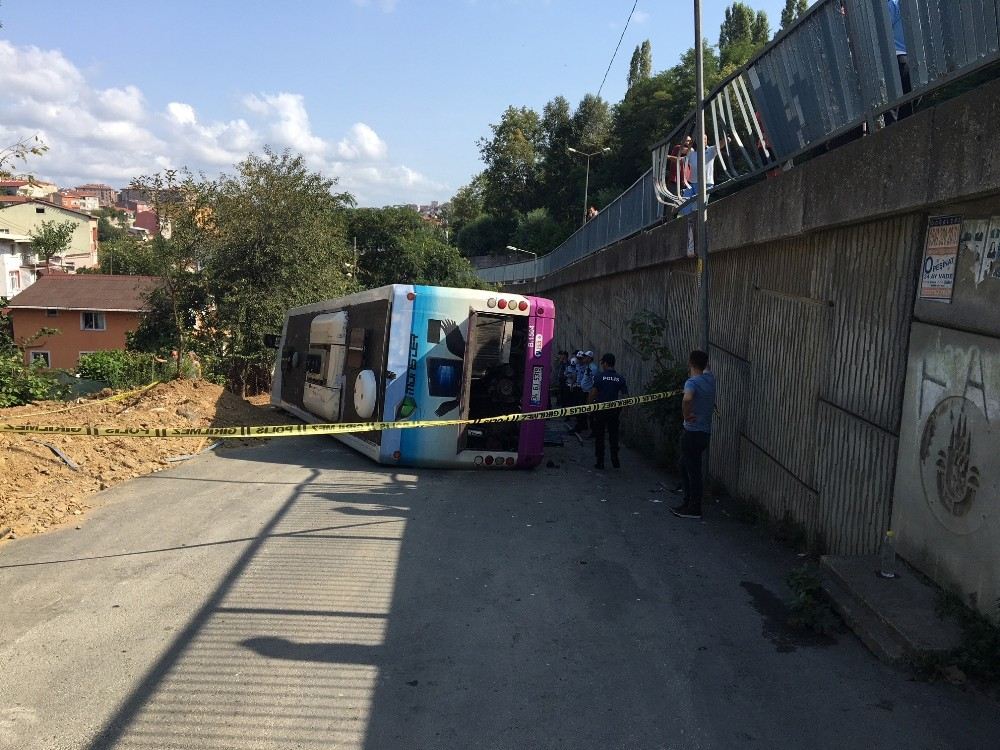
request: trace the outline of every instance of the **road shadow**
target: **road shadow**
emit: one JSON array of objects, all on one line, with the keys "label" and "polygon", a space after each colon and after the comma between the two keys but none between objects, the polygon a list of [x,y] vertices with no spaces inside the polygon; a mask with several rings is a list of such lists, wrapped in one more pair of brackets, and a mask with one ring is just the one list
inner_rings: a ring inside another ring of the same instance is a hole
[{"label": "road shadow", "polygon": [[[285,493],[275,514],[251,537],[217,542],[246,545],[214,589],[87,748],[198,750],[206,748],[402,750],[494,748],[587,750],[833,746],[816,741],[816,726],[836,726],[843,747],[866,746],[865,737],[911,737],[927,723],[940,728],[930,746],[964,747],[998,725],[995,716],[975,717],[973,707],[949,724],[953,703],[917,713],[914,689],[899,678],[853,682],[849,699],[836,695],[847,674],[872,669],[870,657],[852,645],[796,643],[795,650],[777,649],[762,631],[762,615],[747,597],[747,569],[770,590],[779,590],[781,567],[751,561],[760,551],[719,524],[679,523],[653,502],[656,475],[636,468],[620,474],[589,472],[586,451],[571,445],[554,457],[559,468],[529,472],[396,470],[380,467],[329,440],[292,438],[262,450],[227,450],[223,459],[275,465],[273,493]],[[864,709],[845,724],[844,702],[878,706],[885,683],[898,695],[890,728],[883,709]],[[190,479],[176,477],[179,491]]]}]

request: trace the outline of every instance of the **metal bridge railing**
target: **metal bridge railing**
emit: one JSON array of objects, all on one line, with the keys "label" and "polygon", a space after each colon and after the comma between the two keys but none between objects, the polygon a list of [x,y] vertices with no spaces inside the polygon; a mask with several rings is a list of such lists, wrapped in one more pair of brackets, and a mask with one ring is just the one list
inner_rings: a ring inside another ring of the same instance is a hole
[{"label": "metal bridge railing", "polygon": [[[722,146],[716,170],[717,186],[739,183],[794,159],[847,133],[866,129],[871,132],[891,121],[900,107],[1000,59],[1000,0],[899,0],[910,78],[910,91],[905,91],[897,60],[888,0],[819,0],[795,23],[711,92],[706,100],[706,128],[711,142]],[[510,283],[552,273],[660,221],[687,200],[668,177],[678,162],[670,157],[676,145],[694,131],[695,113],[691,113],[666,139],[652,147],[652,169],[589,222],[549,254],[532,261],[480,270],[479,275],[486,281]]]},{"label": "metal bridge railing", "polygon": [[615,242],[625,238],[657,222],[662,215],[662,207],[656,199],[651,170],[646,173],[623,193],[553,251],[534,260],[481,269],[477,273],[483,280],[494,283],[511,283],[528,280],[548,274],[565,267]]}]

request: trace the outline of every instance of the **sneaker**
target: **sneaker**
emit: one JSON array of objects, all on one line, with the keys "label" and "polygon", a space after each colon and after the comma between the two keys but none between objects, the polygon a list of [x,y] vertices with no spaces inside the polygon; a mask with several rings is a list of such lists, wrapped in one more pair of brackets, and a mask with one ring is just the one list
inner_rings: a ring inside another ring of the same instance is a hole
[{"label": "sneaker", "polygon": [[677,507],[671,508],[671,513],[678,518],[689,519],[701,519],[702,515],[701,510],[685,504]]}]

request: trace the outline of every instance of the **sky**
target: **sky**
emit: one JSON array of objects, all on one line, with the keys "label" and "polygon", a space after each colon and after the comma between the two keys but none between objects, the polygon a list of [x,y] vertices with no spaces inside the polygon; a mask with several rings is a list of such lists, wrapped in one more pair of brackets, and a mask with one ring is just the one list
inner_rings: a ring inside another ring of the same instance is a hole
[{"label": "sky", "polygon": [[[107,0],[83,8],[66,0],[0,0],[0,146],[38,133],[51,149],[28,164],[31,173],[66,187],[93,181],[124,187],[135,176],[181,166],[213,176],[267,145],[304,154],[310,167],[338,180],[338,189],[351,191],[362,206],[445,201],[482,168],[476,145],[508,105],[541,107],[558,94],[573,103],[598,90],[634,0],[284,0],[176,0],[148,4]],[[613,104],[622,98],[632,50],[647,37],[651,42],[655,72],[672,66],[693,43],[693,3],[685,0],[639,0],[601,95]],[[727,1],[704,0],[704,35],[714,43]],[[766,11],[776,30],[784,0],[749,0],[752,7]]]}]

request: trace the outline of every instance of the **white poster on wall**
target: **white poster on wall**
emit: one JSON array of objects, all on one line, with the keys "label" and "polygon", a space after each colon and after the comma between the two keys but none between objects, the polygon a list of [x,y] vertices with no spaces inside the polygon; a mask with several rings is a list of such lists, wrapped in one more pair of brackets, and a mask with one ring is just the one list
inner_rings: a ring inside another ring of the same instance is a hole
[{"label": "white poster on wall", "polygon": [[962,222],[961,216],[960,215],[929,217],[926,245],[921,272],[920,299],[948,303],[952,300]]},{"label": "white poster on wall", "polygon": [[979,263],[977,269],[976,282],[977,286],[987,279],[1000,279],[1000,216],[995,216],[990,219],[988,229],[984,230],[984,241],[978,246],[979,252],[977,256]]}]

